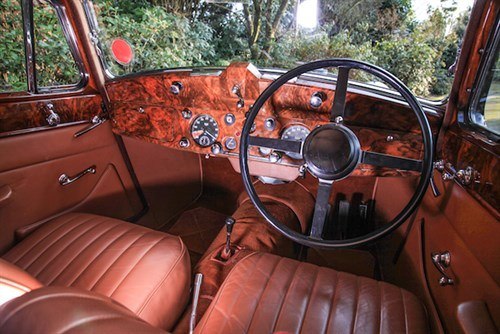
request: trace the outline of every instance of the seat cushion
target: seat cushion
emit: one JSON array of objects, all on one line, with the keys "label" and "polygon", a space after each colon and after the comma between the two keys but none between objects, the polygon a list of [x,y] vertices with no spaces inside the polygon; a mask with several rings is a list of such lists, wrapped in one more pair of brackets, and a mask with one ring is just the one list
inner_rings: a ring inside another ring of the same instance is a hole
[{"label": "seat cushion", "polygon": [[276,332],[299,333],[429,333],[425,309],[414,295],[393,285],[346,273],[264,253],[254,253],[241,261],[230,273],[197,327],[196,333],[271,333]]},{"label": "seat cushion", "polygon": [[75,287],[105,295],[121,303],[150,324],[167,330],[171,329],[186,306],[189,295],[190,269],[189,256],[180,238],[115,219],[88,214],[70,213],[45,224],[3,256],[3,258],[28,272],[45,285],[54,286]]},{"label": "seat cushion", "polygon": [[31,333],[29,334],[62,333],[134,333],[161,334],[166,332],[147,323],[140,319],[128,309],[109,298],[98,294],[73,288],[49,287],[44,287],[30,292],[7,303],[0,307],[0,333],[6,334]]}]

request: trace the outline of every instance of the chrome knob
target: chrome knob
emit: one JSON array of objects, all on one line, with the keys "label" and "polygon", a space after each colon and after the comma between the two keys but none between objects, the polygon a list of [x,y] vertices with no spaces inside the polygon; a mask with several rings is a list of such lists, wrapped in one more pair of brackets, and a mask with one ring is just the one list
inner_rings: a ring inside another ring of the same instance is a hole
[{"label": "chrome knob", "polygon": [[184,119],[190,119],[192,117],[192,113],[189,109],[186,109],[182,110],[181,114]]},{"label": "chrome knob", "polygon": [[170,87],[170,92],[175,95],[178,95],[183,88],[183,84],[181,82],[177,81],[174,81]]},{"label": "chrome knob", "polygon": [[276,126],[276,122],[274,118],[269,118],[265,120],[264,124],[265,128],[269,131],[273,131],[274,130]]},{"label": "chrome knob", "polygon": [[222,148],[220,144],[218,143],[216,143],[211,146],[211,152],[216,155],[221,153],[222,152]]},{"label": "chrome knob", "polygon": [[183,148],[186,148],[190,146],[190,143],[188,139],[186,138],[182,138],[179,142],[179,146]]},{"label": "chrome knob", "polygon": [[282,157],[281,153],[274,151],[276,152],[272,152],[269,156],[269,161],[272,163],[276,163],[280,161]]},{"label": "chrome knob", "polygon": [[326,95],[322,92],[316,92],[314,93],[313,93],[310,99],[310,103],[311,107],[315,108],[319,108],[323,103],[326,98]]}]

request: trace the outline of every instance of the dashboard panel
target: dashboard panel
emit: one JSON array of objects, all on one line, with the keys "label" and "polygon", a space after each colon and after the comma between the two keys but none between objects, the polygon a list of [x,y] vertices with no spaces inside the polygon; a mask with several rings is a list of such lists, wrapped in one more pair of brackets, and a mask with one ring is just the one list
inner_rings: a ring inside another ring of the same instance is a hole
[{"label": "dashboard panel", "polygon": [[[249,108],[273,79],[260,73],[253,65],[246,63],[234,63],[224,70],[200,73],[189,70],[171,71],[120,78],[107,84],[108,92],[113,103],[113,126],[115,133],[141,139],[168,147],[211,156],[227,156],[233,163],[238,156],[241,133]],[[347,97],[344,123],[356,133],[363,149],[410,158],[420,158],[422,153],[420,130],[415,116],[408,106],[396,99],[387,99],[350,88]],[[327,123],[335,91],[333,83],[319,83],[311,81],[299,80],[282,86],[266,103],[257,116],[251,135],[261,137],[302,139],[316,126]],[[278,167],[298,168],[304,163],[298,155],[250,147],[250,160],[265,166],[260,168],[264,173],[268,164],[270,176],[285,175]],[[399,175],[412,173],[364,165],[360,165],[354,173],[358,175]],[[428,118],[434,133],[438,129],[442,118],[440,113],[428,112]]]}]

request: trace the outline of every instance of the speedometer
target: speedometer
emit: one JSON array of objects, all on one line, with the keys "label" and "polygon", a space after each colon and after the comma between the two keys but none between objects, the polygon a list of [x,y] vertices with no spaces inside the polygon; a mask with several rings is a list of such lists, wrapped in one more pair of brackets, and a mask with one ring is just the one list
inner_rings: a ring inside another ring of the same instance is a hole
[{"label": "speedometer", "polygon": [[[307,127],[300,125],[292,125],[284,130],[281,136],[281,139],[286,140],[296,141],[303,142],[306,138],[309,135],[310,131]],[[302,159],[302,155],[298,153],[286,152],[284,153],[290,157],[290,158],[299,160]]]},{"label": "speedometer", "polygon": [[203,147],[207,147],[213,145],[216,141],[218,137],[219,133],[219,128],[217,123],[215,119],[209,115],[201,115],[196,118],[192,124],[191,129],[191,134],[195,142],[199,145]]}]

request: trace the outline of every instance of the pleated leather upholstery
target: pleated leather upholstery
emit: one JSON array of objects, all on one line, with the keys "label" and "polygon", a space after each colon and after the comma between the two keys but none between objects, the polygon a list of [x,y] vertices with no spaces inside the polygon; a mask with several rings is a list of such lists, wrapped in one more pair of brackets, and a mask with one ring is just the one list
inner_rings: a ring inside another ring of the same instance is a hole
[{"label": "pleated leather upholstery", "polygon": [[168,330],[172,328],[186,305],[189,294],[190,271],[189,256],[180,238],[114,219],[90,214],[71,213],[60,217],[44,225],[2,257],[28,272],[45,285],[54,286],[75,287],[105,295],[121,303],[140,317],[155,326]]},{"label": "pleated leather upholstery", "polygon": [[272,333],[277,332],[296,333],[429,333],[426,314],[422,305],[414,295],[393,285],[346,273],[264,253],[254,253],[237,264],[223,284],[211,305],[197,327],[196,333]]}]

